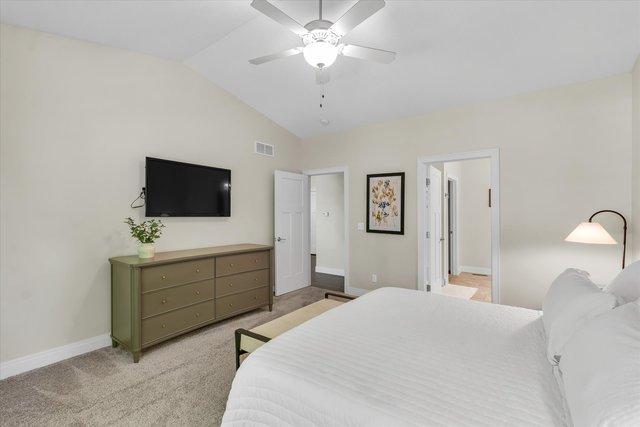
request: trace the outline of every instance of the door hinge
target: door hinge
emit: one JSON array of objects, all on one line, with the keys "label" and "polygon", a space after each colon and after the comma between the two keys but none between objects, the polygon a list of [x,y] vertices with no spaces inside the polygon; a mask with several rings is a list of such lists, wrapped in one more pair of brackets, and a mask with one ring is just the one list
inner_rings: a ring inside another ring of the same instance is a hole
[{"label": "door hinge", "polygon": [[431,285],[429,284],[426,285],[426,290],[427,292],[431,292]]},{"label": "door hinge", "polygon": [[428,230],[426,233],[426,238],[430,238],[430,233]]},{"label": "door hinge", "polygon": [[430,186],[430,178],[426,178],[426,186]]}]

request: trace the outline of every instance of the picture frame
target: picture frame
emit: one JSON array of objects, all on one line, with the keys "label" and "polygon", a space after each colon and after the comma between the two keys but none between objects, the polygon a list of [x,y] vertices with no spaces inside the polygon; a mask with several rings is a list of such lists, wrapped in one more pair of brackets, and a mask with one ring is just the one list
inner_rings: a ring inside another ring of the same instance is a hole
[{"label": "picture frame", "polygon": [[367,203],[367,209],[366,232],[373,233],[393,234],[404,235],[404,210],[405,188],[405,172],[390,173],[368,174],[366,181]]}]

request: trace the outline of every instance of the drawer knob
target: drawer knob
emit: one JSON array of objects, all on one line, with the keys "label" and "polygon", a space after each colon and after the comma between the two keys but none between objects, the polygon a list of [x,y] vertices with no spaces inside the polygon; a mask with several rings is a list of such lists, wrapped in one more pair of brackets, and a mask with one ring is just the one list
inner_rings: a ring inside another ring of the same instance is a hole
[{"label": "drawer knob", "polygon": [[196,290],[195,293],[196,295],[200,295],[200,291],[198,290]]},{"label": "drawer knob", "polygon": [[258,296],[254,296],[254,300],[257,300],[258,298]]},{"label": "drawer knob", "polygon": [[233,263],[229,263],[229,267],[232,267],[230,268],[234,267],[234,264]]},{"label": "drawer knob", "polygon": [[234,305],[231,303],[229,303],[228,306],[231,307]]},{"label": "drawer knob", "polygon": [[200,270],[198,267],[196,270],[196,273],[199,273],[200,271]]},{"label": "drawer knob", "polygon": [[166,324],[162,324],[162,328],[166,328]]},{"label": "drawer knob", "polygon": [[233,285],[233,283],[229,283],[229,285],[227,286],[232,287]]},{"label": "drawer knob", "polygon": [[162,278],[164,281],[166,279],[166,275],[163,275]]},{"label": "drawer knob", "polygon": [[195,317],[197,318],[201,315],[199,313],[195,313]]},{"label": "drawer knob", "polygon": [[253,262],[258,263],[259,261],[259,259],[257,258],[253,260],[255,261]]},{"label": "drawer knob", "polygon": [[166,304],[167,302],[166,298],[162,298],[161,302],[162,304]]},{"label": "drawer knob", "polygon": [[258,277],[255,277],[254,280],[255,281],[257,282],[259,280]]}]

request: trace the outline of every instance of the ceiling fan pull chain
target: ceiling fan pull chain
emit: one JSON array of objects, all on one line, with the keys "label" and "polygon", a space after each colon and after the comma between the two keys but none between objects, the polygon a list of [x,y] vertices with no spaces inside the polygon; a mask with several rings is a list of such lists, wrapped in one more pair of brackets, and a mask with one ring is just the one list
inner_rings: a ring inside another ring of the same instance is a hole
[{"label": "ceiling fan pull chain", "polygon": [[325,113],[326,111],[326,103],[327,99],[326,92],[326,84],[322,82],[321,87],[320,98],[321,98],[319,106],[320,108],[320,120],[319,120],[322,126],[328,126],[330,122],[329,121],[326,117]]}]

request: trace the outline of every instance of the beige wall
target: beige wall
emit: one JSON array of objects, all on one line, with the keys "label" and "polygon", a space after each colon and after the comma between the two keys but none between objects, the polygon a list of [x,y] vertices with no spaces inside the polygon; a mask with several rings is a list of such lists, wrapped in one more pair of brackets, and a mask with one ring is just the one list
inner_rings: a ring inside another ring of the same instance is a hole
[{"label": "beige wall", "polygon": [[[350,172],[350,278],[352,286],[371,289],[370,272],[378,272],[378,284],[415,288],[417,278],[416,191],[416,157],[496,147],[500,148],[501,197],[502,269],[501,299],[503,303],[537,308],[554,276],[570,265],[591,271],[596,281],[606,283],[617,273],[621,248],[573,244],[564,242],[565,235],[597,209],[610,208],[630,214],[631,172],[630,151],[631,129],[631,75],[625,74],[604,79],[536,92],[497,101],[362,127],[348,132],[325,135],[303,142],[304,169],[348,165]],[[356,223],[365,221],[365,178],[367,173],[391,172],[406,171],[405,236],[356,232]],[[616,220],[603,217],[602,221],[616,238],[620,237]]]},{"label": "beige wall", "polygon": [[639,56],[632,71],[632,96],[633,100],[632,115],[633,126],[632,149],[632,215],[630,227],[632,234],[632,244],[631,257],[630,261],[636,260],[640,260],[640,56]]},{"label": "beige wall", "polygon": [[460,259],[459,264],[463,271],[471,271],[479,269],[491,270],[491,210],[488,205],[488,190],[491,186],[491,170],[490,159],[478,159],[474,160],[446,163],[445,170],[448,174],[452,174],[458,178],[459,206],[459,240],[460,244],[459,255]]},{"label": "beige wall", "polygon": [[[299,163],[299,142],[296,137],[181,64],[134,53],[3,25],[0,38],[1,182],[1,361],[7,360],[109,332],[110,313],[109,270],[108,256],[135,253],[136,247],[122,221],[127,215],[139,220],[144,212],[128,207],[143,186],[144,158],[148,155],[232,169],[232,216],[228,218],[165,218],[166,232],[158,243],[158,250],[188,248],[240,242],[272,243],[273,229],[273,169],[296,170]],[[253,153],[254,139],[276,144],[277,158],[259,157]]]},{"label": "beige wall", "polygon": [[311,176],[311,185],[316,192],[316,266],[322,269],[339,270],[344,270],[344,205],[343,178],[342,174],[330,174],[326,175]]}]

